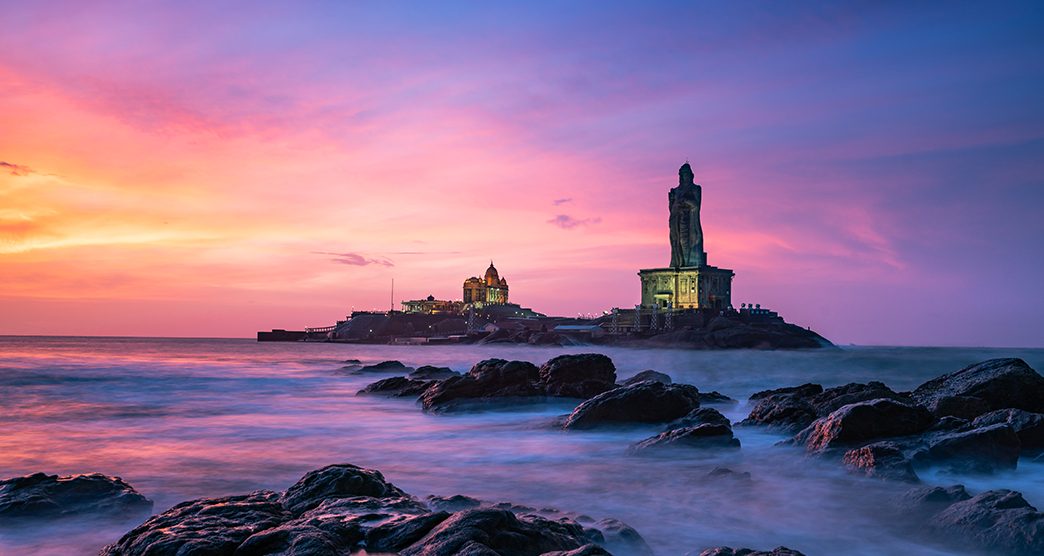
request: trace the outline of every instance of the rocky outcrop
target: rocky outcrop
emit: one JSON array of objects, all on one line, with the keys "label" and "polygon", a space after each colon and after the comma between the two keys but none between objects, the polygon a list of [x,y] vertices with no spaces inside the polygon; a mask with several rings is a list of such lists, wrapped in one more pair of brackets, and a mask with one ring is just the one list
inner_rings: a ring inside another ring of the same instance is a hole
[{"label": "rocky outcrop", "polygon": [[48,475],[43,472],[0,481],[0,520],[7,521],[22,519],[50,519],[77,516],[124,518],[146,514],[152,510],[152,502],[118,477],[112,477],[97,473],[68,476]]},{"label": "rocky outcrop", "polygon": [[738,401],[717,391],[708,392],[700,392],[700,401],[704,404],[736,404]]},{"label": "rocky outcrop", "polygon": [[357,395],[366,395],[370,394],[403,397],[417,396],[421,394],[436,381],[428,380],[416,380],[405,377],[390,377],[392,378],[383,379],[368,385],[358,392]]},{"label": "rocky outcrop", "polygon": [[732,428],[729,419],[715,409],[712,408],[698,407],[683,417],[672,422],[667,426],[667,430],[689,427],[693,427],[705,424],[722,425]]},{"label": "rocky outcrop", "polygon": [[801,386],[784,388],[759,392],[752,395],[749,400],[755,404],[749,415],[740,424],[745,426],[754,425],[764,425],[790,432],[797,432],[811,424],[818,416],[816,410],[807,400],[813,396],[824,392],[819,384],[806,384]]},{"label": "rocky outcrop", "polygon": [[538,371],[539,383],[546,395],[557,397],[570,397],[587,399],[612,389],[616,387],[616,370],[611,358],[601,354],[578,354],[558,356],[546,362]]},{"label": "rocky outcrop", "polygon": [[420,401],[424,409],[430,411],[438,411],[447,409],[464,401],[488,400],[500,398],[544,396],[544,391],[539,385],[539,369],[531,363],[523,361],[508,361],[501,359],[489,359],[477,363],[464,375],[437,382],[427,389],[421,397]]},{"label": "rocky outcrop", "polygon": [[414,369],[405,365],[399,361],[393,360],[389,360],[371,365],[363,366],[353,370],[354,372],[359,374],[370,373],[409,373],[415,370]]},{"label": "rocky outcrop", "polygon": [[978,428],[996,424],[1005,424],[1011,427],[1017,435],[1020,442],[1022,453],[1035,454],[1044,450],[1044,414],[1038,413],[1033,413],[1019,409],[1004,409],[984,414],[974,419],[970,426]]},{"label": "rocky outcrop", "polygon": [[795,550],[782,546],[777,547],[769,551],[763,551],[746,548],[735,549],[727,546],[720,546],[706,549],[699,553],[699,556],[804,556],[804,554]]},{"label": "rocky outcrop", "polygon": [[863,447],[847,451],[842,458],[842,462],[850,471],[870,477],[911,482],[919,482],[910,459],[899,445],[894,442],[883,441],[870,444]]},{"label": "rocky outcrop", "polygon": [[919,467],[936,466],[943,466],[954,472],[990,473],[995,471],[1015,468],[1020,454],[1020,442],[1014,430],[1007,424],[1000,423],[968,430],[948,431],[926,435],[922,442],[927,445],[919,448],[913,456],[914,464]]},{"label": "rocky outcrop", "polygon": [[[952,407],[965,408],[972,401],[968,398],[981,400],[980,408],[986,411],[1013,408],[1038,413],[1044,412],[1044,378],[1022,360],[1017,358],[989,360],[966,367],[958,371],[935,378],[920,385],[911,394],[914,399],[938,415],[952,415]],[[966,419],[976,415],[956,415]]]},{"label": "rocky outcrop", "polygon": [[803,445],[809,453],[818,453],[884,438],[909,435],[920,433],[928,429],[934,420],[931,414],[923,407],[904,403],[886,398],[845,405],[826,416],[817,420],[794,437],[794,442]]},{"label": "rocky outcrop", "polygon": [[456,376],[461,376],[459,373],[447,367],[438,367],[427,365],[423,365],[407,375],[407,378],[414,380],[421,380],[425,381],[434,380],[444,380]]},{"label": "rocky outcrop", "polygon": [[651,369],[642,371],[631,377],[621,383],[622,386],[627,386],[650,380],[656,382],[660,382],[664,384],[671,384],[673,379],[668,375]]},{"label": "rocky outcrop", "polygon": [[645,554],[648,547],[637,532],[617,520],[604,520],[586,528],[573,519],[554,510],[540,510],[557,514],[551,519],[534,510],[506,504],[487,506],[464,496],[434,499],[429,507],[385,480],[380,472],[343,463],[312,471],[284,492],[258,491],[247,495],[189,501],[180,504],[138,526],[101,552],[106,556],[138,556],[168,554],[223,554],[241,556],[279,555],[288,556],[337,556],[361,551],[421,556],[447,556],[459,554],[536,556],[549,553],[597,556],[607,554],[606,547],[623,546],[635,554]]},{"label": "rocky outcrop", "polygon": [[898,514],[904,518],[911,520],[915,529],[920,527],[919,523],[928,519],[954,503],[971,498],[963,485],[954,485],[949,487],[916,487],[908,490],[894,500],[894,506]]},{"label": "rocky outcrop", "polygon": [[1020,493],[1003,489],[984,492],[969,499],[955,502],[932,517],[927,524],[939,537],[957,545],[972,545],[987,551],[1015,555],[1044,555],[1044,514],[1028,503]]},{"label": "rocky outcrop", "polygon": [[691,385],[677,384],[666,385],[658,382],[646,381],[634,385],[616,388],[583,402],[569,415],[563,427],[567,429],[585,429],[610,424],[645,423],[666,423],[684,416],[699,406],[698,390]]},{"label": "rocky outcrop", "polygon": [[739,448],[741,443],[733,436],[733,432],[730,426],[721,424],[701,424],[696,426],[673,429],[636,443],[629,450],[633,453],[641,453],[669,447],[677,448],[681,447],[706,449]]}]

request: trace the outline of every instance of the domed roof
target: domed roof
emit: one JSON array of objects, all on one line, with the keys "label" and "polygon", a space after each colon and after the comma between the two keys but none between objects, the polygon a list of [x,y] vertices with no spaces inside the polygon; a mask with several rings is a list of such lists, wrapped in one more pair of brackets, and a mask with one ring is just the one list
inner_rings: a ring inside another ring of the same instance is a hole
[{"label": "domed roof", "polygon": [[499,280],[499,274],[492,261],[491,261],[490,265],[486,271],[484,276],[487,281],[491,279],[495,280]]}]

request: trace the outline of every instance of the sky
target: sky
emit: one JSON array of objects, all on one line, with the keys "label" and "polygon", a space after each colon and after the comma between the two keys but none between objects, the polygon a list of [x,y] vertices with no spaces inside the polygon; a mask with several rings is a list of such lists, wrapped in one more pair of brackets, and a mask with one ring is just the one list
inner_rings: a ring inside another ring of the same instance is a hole
[{"label": "sky", "polygon": [[38,334],[250,337],[258,330],[328,325],[355,309],[386,309],[393,298],[460,298],[462,282],[494,261],[517,303],[557,316],[594,313],[639,302],[638,269],[668,265],[667,193],[687,160],[703,188],[703,227],[710,264],[735,269],[733,303],[758,303],[841,344],[1044,347],[1044,3],[794,2],[400,2],[0,2],[5,17],[0,38],[0,334]]}]

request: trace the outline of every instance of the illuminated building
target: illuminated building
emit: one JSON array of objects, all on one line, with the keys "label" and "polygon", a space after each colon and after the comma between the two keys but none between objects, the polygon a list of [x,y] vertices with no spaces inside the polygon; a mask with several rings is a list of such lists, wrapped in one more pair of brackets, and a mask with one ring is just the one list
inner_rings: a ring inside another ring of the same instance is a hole
[{"label": "illuminated building", "polygon": [[463,288],[463,304],[473,304],[480,307],[484,305],[500,305],[508,303],[509,288],[506,279],[500,277],[497,270],[491,262],[482,279],[473,276],[464,281]]},{"label": "illuminated building", "polygon": [[430,294],[426,299],[405,301],[402,302],[402,312],[407,313],[436,314],[447,314],[458,315],[462,313],[464,306],[463,302],[457,301],[439,300]]}]

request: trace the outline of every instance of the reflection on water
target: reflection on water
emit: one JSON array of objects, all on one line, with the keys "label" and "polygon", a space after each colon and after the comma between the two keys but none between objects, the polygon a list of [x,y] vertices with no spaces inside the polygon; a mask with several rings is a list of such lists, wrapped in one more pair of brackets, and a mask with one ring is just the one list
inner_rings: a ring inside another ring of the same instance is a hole
[{"label": "reflection on water", "polygon": [[[346,358],[369,363],[395,358],[413,367],[428,363],[463,371],[482,358],[495,357],[541,362],[564,352],[600,351],[612,357],[622,378],[651,367],[706,391],[717,390],[740,400],[757,390],[814,381],[826,386],[879,379],[897,390],[910,389],[927,379],[991,357],[1021,356],[1038,370],[1044,369],[1044,350],[997,350],[942,348],[855,348],[814,352],[706,352],[588,348],[350,346],[329,344],[261,344],[246,340],[0,338],[0,478],[40,471],[63,474],[98,472],[120,476],[156,502],[156,512],[189,498],[243,493],[258,488],[284,489],[307,471],[334,462],[348,462],[379,469],[393,482],[417,496],[459,494],[622,519],[638,529],[659,554],[679,554],[719,543],[768,549],[783,544],[813,554],[945,554],[894,533],[887,519],[888,499],[903,487],[847,476],[835,464],[807,459],[793,450],[772,446],[783,437],[757,429],[737,428],[743,450],[699,455],[684,451],[660,458],[627,456],[626,446],[657,431],[651,427],[603,432],[565,432],[549,428],[549,419],[572,410],[572,403],[557,402],[490,411],[434,416],[424,414],[409,400],[354,396],[356,391],[376,378],[337,373]],[[68,522],[13,531],[0,529],[0,553],[92,554],[136,523],[98,525]],[[1044,464],[1022,461],[1015,472],[987,477],[928,475],[925,480],[942,484],[962,482],[975,491],[999,487],[1021,490],[1032,504],[1044,506]],[[752,473],[751,483],[706,476],[717,465]],[[734,421],[746,416],[743,403],[724,410]]]}]

